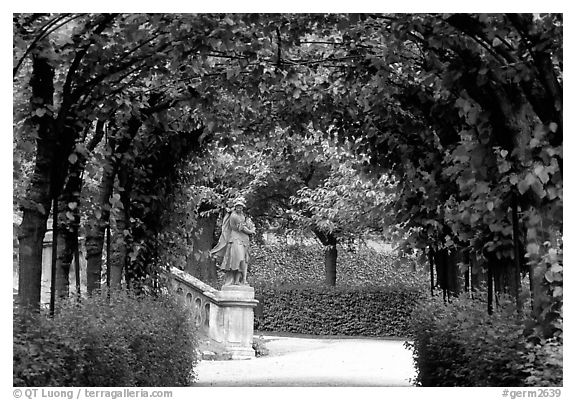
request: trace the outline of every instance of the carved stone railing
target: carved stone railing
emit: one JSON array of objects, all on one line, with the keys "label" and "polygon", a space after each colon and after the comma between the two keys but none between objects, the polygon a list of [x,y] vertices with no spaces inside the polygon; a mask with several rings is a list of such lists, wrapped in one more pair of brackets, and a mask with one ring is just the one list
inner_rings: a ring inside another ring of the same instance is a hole
[{"label": "carved stone railing", "polygon": [[185,272],[177,269],[171,269],[168,273],[171,289],[176,295],[180,296],[181,300],[191,307],[197,327],[213,341],[220,346],[230,359],[246,359],[254,357],[255,353],[252,347],[253,337],[254,309],[258,303],[254,298],[254,289],[249,286],[224,286],[221,291],[216,289]]},{"label": "carved stone railing", "polygon": [[172,269],[168,274],[169,275],[172,291],[178,295],[185,304],[191,307],[196,325],[200,330],[207,334],[209,333],[209,320],[211,304],[215,303],[217,296],[217,290],[206,284],[198,279],[183,271],[176,269]]}]

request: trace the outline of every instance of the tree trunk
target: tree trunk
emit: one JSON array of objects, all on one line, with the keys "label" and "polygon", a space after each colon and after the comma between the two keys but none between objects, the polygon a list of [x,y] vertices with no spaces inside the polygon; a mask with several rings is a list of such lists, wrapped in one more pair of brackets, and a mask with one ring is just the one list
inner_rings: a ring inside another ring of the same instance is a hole
[{"label": "tree trunk", "polygon": [[82,183],[81,173],[83,166],[79,162],[72,169],[67,182],[63,191],[59,198],[58,205],[59,212],[57,230],[58,246],[55,279],[55,291],[57,299],[65,298],[69,296],[69,279],[70,267],[73,259],[75,251],[78,246],[78,227],[80,222],[79,207],[79,200]]},{"label": "tree trunk", "polygon": [[428,259],[430,271],[430,290],[431,296],[434,296],[434,252],[433,248],[429,245],[428,255]]},{"label": "tree trunk", "polygon": [[520,247],[519,228],[518,207],[516,195],[513,191],[512,198],[512,210],[513,228],[514,250],[514,267],[513,271],[514,277],[513,281],[514,293],[516,304],[517,313],[521,315],[522,309],[522,304],[520,295],[521,293],[521,256]]},{"label": "tree trunk", "polygon": [[493,306],[493,272],[493,266],[491,262],[489,260],[487,267],[487,284],[488,288],[487,301],[487,311],[490,316],[491,314],[492,316],[494,307]]},{"label": "tree trunk", "polygon": [[216,265],[214,260],[209,257],[209,250],[213,247],[214,237],[214,233],[216,226],[218,215],[215,214],[208,217],[202,217],[198,218],[195,232],[192,233],[192,255],[188,259],[185,268],[186,272],[188,272],[199,279],[207,283],[217,283]]},{"label": "tree trunk", "polygon": [[434,263],[436,267],[437,282],[443,291],[443,296],[446,301],[451,296],[457,296],[460,290],[459,279],[458,259],[456,252],[451,252],[447,249],[440,249],[434,252]]},{"label": "tree trunk", "polygon": [[489,253],[487,257],[487,264],[489,269],[491,282],[493,293],[493,297],[494,307],[498,309],[499,303],[499,294],[507,293],[507,284],[508,264],[504,258],[498,259],[495,253]]},{"label": "tree trunk", "polygon": [[470,288],[470,249],[463,249],[458,252],[458,257],[461,264],[465,266],[463,271],[459,271],[459,266],[457,262],[456,268],[459,272],[464,274],[464,292],[469,294]]},{"label": "tree trunk", "polygon": [[528,265],[528,270],[529,284],[530,294],[531,310],[534,311],[535,305],[535,294],[536,296],[535,289],[534,274],[534,270],[532,265]]},{"label": "tree trunk", "polygon": [[81,284],[80,263],[80,252],[79,248],[78,231],[77,233],[76,231],[75,236],[77,238],[76,242],[76,246],[74,250],[75,273],[75,275],[76,295],[79,297],[81,294]]},{"label": "tree trunk", "polygon": [[[80,222],[80,196],[83,185],[83,175],[86,163],[85,155],[76,152],[77,156],[76,162],[70,165],[66,184],[59,198],[59,207],[60,213],[58,219],[58,253],[56,271],[56,292],[57,298],[63,298],[68,297],[70,292],[69,283],[69,279],[70,267],[73,259],[76,259],[76,291],[79,295],[79,254],[79,245],[78,234]],[[88,151],[93,151],[103,137],[104,133],[104,121],[97,121],[94,135],[86,147]],[[86,128],[84,138],[88,129]]]},{"label": "tree trunk", "polygon": [[325,282],[331,286],[335,286],[336,282],[337,252],[337,237],[330,233],[326,233],[315,228],[313,231],[323,245],[325,249],[324,254],[325,276]]},{"label": "tree trunk", "polygon": [[330,243],[326,246],[325,251],[325,272],[326,282],[328,285],[335,286],[336,282],[336,277],[337,255],[337,243],[336,238],[332,236],[330,239]]},{"label": "tree trunk", "polygon": [[105,229],[106,251],[105,263],[106,267],[106,284],[107,288],[110,288],[111,263],[111,229],[110,224],[108,224]]},{"label": "tree trunk", "polygon": [[110,148],[104,165],[98,204],[100,205],[99,211],[100,215],[96,215],[94,220],[89,225],[86,236],[87,266],[87,290],[89,294],[100,288],[100,284],[102,271],[102,254],[104,243],[105,230],[109,223],[110,212],[111,206],[110,201],[113,191],[114,181],[119,164],[115,155],[124,155],[138,131],[142,123],[140,119],[132,115],[128,122],[127,131],[123,133],[118,141],[117,147],[115,147],[116,140],[112,137],[108,144]]},{"label": "tree trunk", "polygon": [[110,263],[107,267],[109,271],[109,287],[112,289],[119,289],[121,286],[127,255],[127,247],[126,238],[124,232],[128,227],[125,216],[121,215],[116,220],[116,228],[113,232],[111,240],[111,256]]},{"label": "tree trunk", "polygon": [[58,252],[58,222],[59,214],[58,200],[56,195],[53,195],[53,216],[52,249],[51,272],[50,293],[49,312],[51,317],[53,317],[55,309],[56,289],[56,272]]},{"label": "tree trunk", "polygon": [[107,267],[109,271],[110,280],[109,284],[112,289],[117,289],[121,287],[122,278],[127,265],[128,249],[128,236],[124,233],[129,230],[130,226],[129,222],[130,218],[130,197],[131,185],[129,181],[129,174],[131,169],[123,162],[118,174],[119,185],[122,189],[120,192],[120,198],[123,208],[116,214],[116,227],[113,236],[113,243],[111,244],[112,254],[110,263]]},{"label": "tree trunk", "polygon": [[458,249],[458,250],[451,251],[448,253],[449,267],[449,273],[448,277],[449,281],[449,287],[448,285],[450,295],[456,297],[460,294],[461,290],[461,273],[459,267],[459,263],[462,258],[462,250]]},{"label": "tree trunk", "polygon": [[[18,294],[20,305],[39,311],[40,303],[43,243],[49,213],[51,208],[52,173],[56,147],[56,140],[53,129],[53,120],[48,111],[41,116],[36,115],[32,118],[32,122],[37,129],[37,145],[35,165],[26,198],[22,203],[23,218],[18,230],[19,248],[19,273]],[[48,59],[44,58],[38,53],[33,56],[32,75],[30,82],[32,92],[31,105],[33,114],[37,109],[46,111],[42,108],[53,104],[54,86],[54,70]]]},{"label": "tree trunk", "polygon": [[75,249],[78,245],[77,230],[65,221],[63,219],[67,218],[64,203],[60,201],[59,208],[61,211],[60,213],[57,232],[58,243],[57,248],[57,258],[55,276],[55,288],[56,300],[69,297],[69,278],[70,268],[74,255]]},{"label": "tree trunk", "polygon": [[109,162],[105,163],[102,179],[100,186],[100,192],[98,202],[99,208],[93,220],[91,220],[87,228],[86,238],[87,286],[87,290],[88,294],[92,294],[94,290],[99,290],[101,286],[102,264],[102,253],[104,245],[105,235],[105,229],[108,223],[110,212],[110,206],[109,201],[113,191],[114,176],[115,172],[110,159]]},{"label": "tree trunk", "polygon": [[443,298],[446,302],[448,293],[448,280],[447,256],[447,249],[439,249],[434,252],[434,264],[436,268],[436,276],[437,282],[442,291]]},{"label": "tree trunk", "polygon": [[478,260],[478,254],[473,252],[470,256],[470,286],[472,298],[475,290],[480,287],[483,277],[482,271],[481,264]]}]

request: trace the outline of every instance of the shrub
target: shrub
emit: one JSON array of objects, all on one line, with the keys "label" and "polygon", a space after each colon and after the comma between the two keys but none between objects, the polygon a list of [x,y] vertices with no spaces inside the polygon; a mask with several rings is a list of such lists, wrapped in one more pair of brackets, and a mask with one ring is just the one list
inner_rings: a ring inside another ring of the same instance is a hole
[{"label": "shrub", "polygon": [[[273,286],[322,284],[325,280],[324,263],[324,248],[320,245],[293,245],[269,244],[258,246],[252,246],[248,277],[252,285],[256,286],[261,285]],[[424,286],[429,279],[420,271],[416,272],[412,271],[412,261],[401,257],[394,253],[380,252],[363,245],[354,251],[349,251],[338,245],[337,272],[337,285],[348,286],[379,285],[401,284],[411,286]]]},{"label": "shrub", "polygon": [[530,374],[525,381],[526,385],[543,387],[554,386],[563,386],[563,344],[559,340],[553,339],[549,339],[542,344],[527,344],[529,352],[524,355],[524,371]]},{"label": "shrub", "polygon": [[319,285],[290,285],[285,287],[262,286],[255,288],[263,305],[262,315],[255,317],[255,329],[267,331],[280,331],[306,334],[392,336],[405,337],[409,335],[409,317],[414,306],[422,296],[422,291],[401,285],[381,287],[370,286],[356,287],[334,287]]},{"label": "shrub", "polygon": [[339,246],[337,266],[337,287],[331,287],[324,284],[324,248],[320,245],[293,245],[270,244],[252,247],[251,252],[252,257],[248,277],[262,303],[262,314],[255,317],[255,329],[263,330],[313,334],[386,336],[408,336],[408,318],[413,306],[426,290],[427,277],[412,270],[412,263],[392,253],[379,252],[363,245],[351,252]]},{"label": "shrub", "polygon": [[83,299],[79,302],[71,300],[63,305],[53,319],[31,314],[16,308],[14,316],[14,328],[13,385],[18,386],[183,386],[191,384],[194,378],[193,369],[196,363],[196,348],[195,329],[188,312],[173,299],[166,296],[155,297],[141,296],[119,291],[109,296],[102,294]]},{"label": "shrub", "polygon": [[554,378],[544,373],[543,362],[534,360],[541,358],[538,352],[550,351],[555,355],[556,349],[551,346],[547,348],[531,345],[523,335],[524,327],[523,321],[515,314],[514,306],[504,307],[490,316],[486,313],[484,304],[468,299],[456,299],[447,305],[437,299],[416,307],[411,322],[414,338],[414,342],[406,345],[413,350],[415,364],[418,371],[415,384],[426,386],[523,386],[561,381],[561,360],[550,356],[549,363],[559,367],[552,372]]}]

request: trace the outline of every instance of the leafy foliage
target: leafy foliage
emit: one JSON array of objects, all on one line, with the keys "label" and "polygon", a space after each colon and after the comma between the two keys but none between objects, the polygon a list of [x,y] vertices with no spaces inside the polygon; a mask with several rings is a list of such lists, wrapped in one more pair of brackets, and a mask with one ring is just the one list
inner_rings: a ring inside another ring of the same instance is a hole
[{"label": "leafy foliage", "polygon": [[385,231],[391,221],[386,215],[394,198],[395,183],[386,175],[372,180],[361,172],[362,161],[355,158],[347,151],[334,144],[330,145],[328,141],[324,141],[317,147],[324,148],[316,162],[325,168],[327,176],[315,186],[306,185],[290,198],[295,207],[291,211],[291,217],[297,222],[300,227],[335,234],[343,241],[366,236],[372,233]]},{"label": "leafy foliage", "polygon": [[190,313],[168,297],[151,298],[118,291],[108,295],[104,293],[76,302],[72,300],[64,305],[53,319],[15,308],[14,319],[14,329],[13,382],[15,386],[187,386],[193,381],[193,371],[197,361],[195,351],[196,341],[194,324],[189,318]]},{"label": "leafy foliage", "polygon": [[535,297],[541,308],[538,311],[538,321],[545,321],[545,324],[531,324],[533,331],[533,335],[540,337],[552,337],[563,338],[563,250],[555,248],[546,243],[541,249],[537,249],[536,254],[531,254],[531,262],[533,263],[534,273],[540,283],[542,289]]},{"label": "leafy foliage", "polygon": [[562,384],[562,344],[555,340],[542,345],[534,345],[527,341],[524,335],[524,321],[519,319],[513,306],[508,304],[489,317],[474,300],[464,299],[454,299],[450,304],[444,304],[440,299],[420,304],[415,310],[411,320],[411,325],[415,335],[413,343],[406,344],[414,353],[414,359],[418,372],[416,383],[423,386],[525,386],[530,385],[553,386]]},{"label": "leafy foliage", "polygon": [[527,345],[528,351],[524,356],[524,364],[525,370],[529,375],[524,382],[530,386],[563,386],[563,344],[555,338],[547,340],[542,344]]}]

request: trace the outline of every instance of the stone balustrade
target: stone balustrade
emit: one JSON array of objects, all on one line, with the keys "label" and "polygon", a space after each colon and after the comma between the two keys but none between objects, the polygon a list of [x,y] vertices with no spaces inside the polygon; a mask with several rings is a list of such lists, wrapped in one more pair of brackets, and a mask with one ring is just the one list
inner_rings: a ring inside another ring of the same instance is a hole
[{"label": "stone balustrade", "polygon": [[217,290],[208,285],[200,280],[185,272],[177,269],[171,269],[168,275],[173,293],[177,294],[185,304],[191,307],[196,325],[203,333],[209,335],[210,312],[211,304],[215,303],[217,298]]},{"label": "stone balustrade", "polygon": [[182,301],[191,307],[197,327],[215,343],[232,359],[247,359],[255,357],[255,353],[252,347],[253,337],[254,309],[258,303],[254,298],[254,289],[249,286],[239,286],[235,285],[225,286],[220,290],[214,288],[185,272],[177,269],[171,269],[168,274],[172,291],[181,297]]}]

